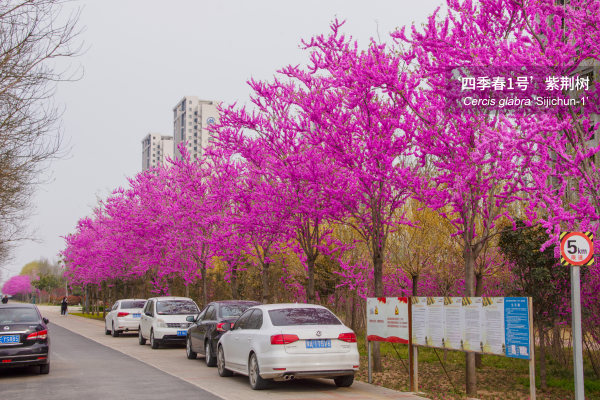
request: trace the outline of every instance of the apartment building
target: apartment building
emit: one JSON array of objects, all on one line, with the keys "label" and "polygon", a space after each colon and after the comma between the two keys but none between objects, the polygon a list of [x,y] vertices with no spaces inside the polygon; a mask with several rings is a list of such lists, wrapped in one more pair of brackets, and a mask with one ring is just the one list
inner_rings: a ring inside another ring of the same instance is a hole
[{"label": "apartment building", "polygon": [[142,141],[142,171],[164,165],[166,164],[168,158],[173,158],[174,145],[173,137],[163,135],[156,133],[149,133]]},{"label": "apartment building", "polygon": [[174,153],[177,158],[182,158],[177,146],[182,142],[186,143],[186,147],[193,159],[199,158],[211,140],[211,136],[207,128],[209,125],[218,121],[219,117],[215,101],[200,100],[197,96],[184,96],[173,109],[173,123]]}]

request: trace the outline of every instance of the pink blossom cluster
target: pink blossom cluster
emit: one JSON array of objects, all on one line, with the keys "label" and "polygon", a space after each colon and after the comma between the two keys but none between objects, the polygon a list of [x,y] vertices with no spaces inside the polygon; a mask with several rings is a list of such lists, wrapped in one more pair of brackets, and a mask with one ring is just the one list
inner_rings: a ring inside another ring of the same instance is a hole
[{"label": "pink blossom cluster", "polygon": [[18,275],[12,277],[6,281],[2,287],[2,293],[8,295],[27,294],[32,292],[31,279],[28,275]]}]

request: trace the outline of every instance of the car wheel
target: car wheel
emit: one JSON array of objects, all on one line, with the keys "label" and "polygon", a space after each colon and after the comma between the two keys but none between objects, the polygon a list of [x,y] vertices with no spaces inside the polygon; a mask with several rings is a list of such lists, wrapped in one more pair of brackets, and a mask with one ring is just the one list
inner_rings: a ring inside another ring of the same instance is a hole
[{"label": "car wheel", "polygon": [[192,351],[192,347],[191,338],[189,335],[186,341],[186,354],[188,359],[196,359],[197,357],[197,353]]},{"label": "car wheel", "polygon": [[119,331],[115,330],[114,323],[113,321],[112,326],[112,336],[116,338],[117,337],[119,336]]},{"label": "car wheel", "polygon": [[105,324],[105,335],[110,335],[111,333],[112,332],[108,329],[106,329],[106,322]]},{"label": "car wheel", "polygon": [[42,374],[49,374],[50,368],[50,363],[46,363],[48,364],[43,364],[39,366],[39,373]]},{"label": "car wheel", "polygon": [[207,339],[205,346],[205,361],[207,366],[210,367],[214,367],[216,366],[216,362],[215,357],[212,356],[210,345],[210,343]]},{"label": "car wheel", "polygon": [[150,345],[152,349],[157,349],[159,348],[159,344],[157,340],[155,339],[153,330],[151,330],[150,337]]},{"label": "car wheel", "polygon": [[229,377],[233,375],[233,372],[225,368],[225,363],[224,352],[222,346],[219,346],[217,354],[217,364],[218,372],[219,376],[224,377]]},{"label": "car wheel", "polygon": [[337,387],[350,387],[353,383],[354,379],[354,375],[346,375],[348,376],[343,376],[334,378],[334,381]]},{"label": "car wheel", "polygon": [[138,339],[139,345],[144,345],[146,344],[146,340],[143,336],[141,331],[141,327],[139,327],[138,334]]},{"label": "car wheel", "polygon": [[260,372],[258,363],[256,355],[253,353],[250,358],[248,375],[251,388],[255,390],[260,390],[266,388],[268,381],[264,379],[260,376]]}]

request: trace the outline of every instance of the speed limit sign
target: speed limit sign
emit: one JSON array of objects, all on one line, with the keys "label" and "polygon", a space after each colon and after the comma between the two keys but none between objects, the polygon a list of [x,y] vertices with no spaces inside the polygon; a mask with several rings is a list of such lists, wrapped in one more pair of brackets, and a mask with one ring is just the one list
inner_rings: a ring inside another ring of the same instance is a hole
[{"label": "speed limit sign", "polygon": [[593,233],[589,232],[562,232],[560,236],[561,264],[565,266],[571,265],[575,266],[592,265],[594,261]]}]

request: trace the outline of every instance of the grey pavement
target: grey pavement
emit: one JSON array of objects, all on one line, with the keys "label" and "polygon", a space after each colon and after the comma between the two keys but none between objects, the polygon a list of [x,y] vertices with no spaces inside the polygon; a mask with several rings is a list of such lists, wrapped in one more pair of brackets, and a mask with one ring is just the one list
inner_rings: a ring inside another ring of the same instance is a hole
[{"label": "grey pavement", "polygon": [[424,400],[424,398],[408,393],[404,393],[357,381],[349,388],[337,388],[332,380],[316,379],[274,383],[267,390],[255,391],[250,388],[247,377],[237,375],[229,378],[219,378],[216,368],[207,368],[201,356],[196,360],[187,360],[184,347],[175,346],[153,350],[147,345],[139,346],[136,334],[122,335],[117,338],[104,335],[104,322],[75,316],[60,316],[59,307],[49,306],[40,306],[41,313],[55,324],[128,356],[226,400],[256,400],[279,399],[283,400],[332,399],[414,400]]},{"label": "grey pavement", "polygon": [[51,338],[51,360],[50,375],[38,375],[37,367],[5,369],[0,372],[0,398],[5,399],[34,400],[40,399],[59,400],[82,398],[87,400],[122,399],[138,400],[178,398],[185,399],[219,400],[220,398],[189,383],[172,376],[122,353],[106,347],[52,323],[48,325]]}]

